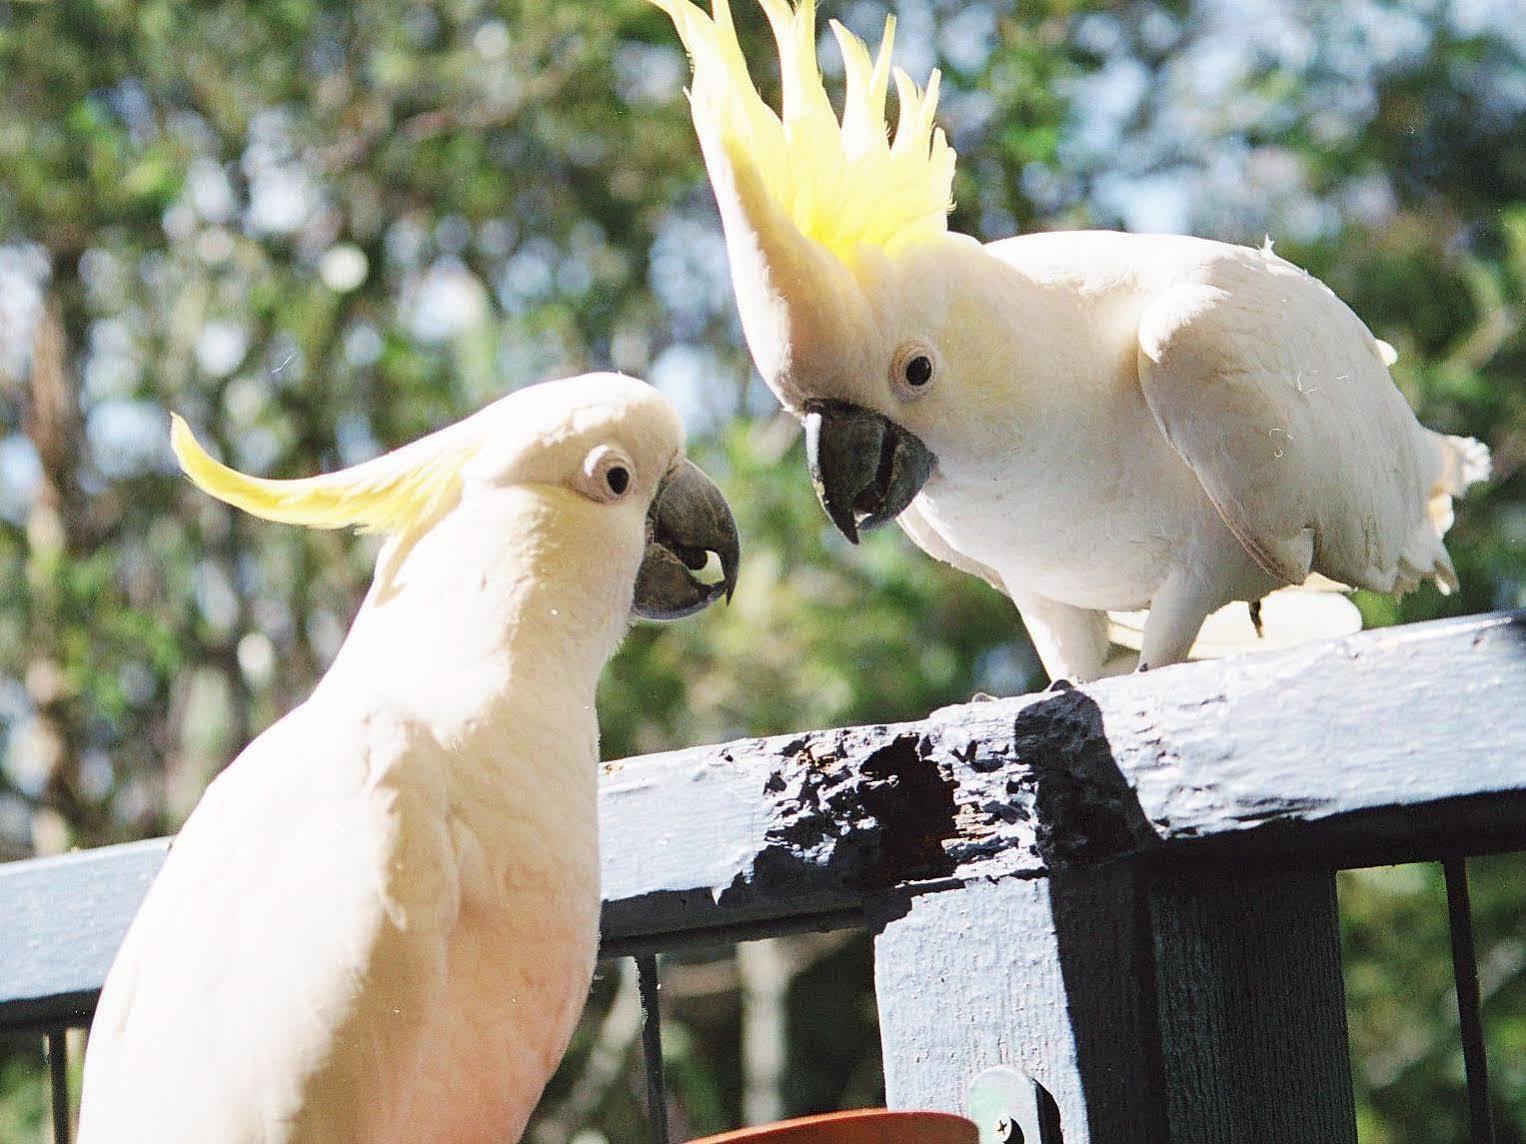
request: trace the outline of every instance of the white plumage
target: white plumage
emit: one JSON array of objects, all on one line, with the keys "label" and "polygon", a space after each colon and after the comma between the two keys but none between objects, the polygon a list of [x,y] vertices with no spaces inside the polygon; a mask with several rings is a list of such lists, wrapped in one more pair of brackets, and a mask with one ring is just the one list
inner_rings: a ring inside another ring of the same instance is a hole
[{"label": "white plumage", "polygon": [[694,61],[693,115],[721,214],[743,328],[763,379],[806,424],[808,460],[826,511],[847,536],[895,517],[923,550],[993,584],[1013,598],[1050,675],[1089,679],[1104,669],[1110,613],[1146,609],[1140,663],[1152,667],[1185,659],[1206,616],[1232,601],[1253,601],[1317,573],[1349,585],[1403,593],[1430,576],[1446,591],[1457,583],[1441,537],[1451,520],[1451,498],[1488,472],[1484,446],[1422,428],[1388,375],[1391,352],[1327,287],[1272,252],[1187,237],[1093,232],[1039,233],[984,245],[945,229],[953,158],[933,120],[937,73],[923,95],[897,70],[902,116],[891,143],[882,118],[895,22],[889,19],[878,57],[834,24],[845,62],[844,120],[836,121],[815,61],[814,3],[761,0],[779,43],[785,98],[781,116],[764,105],[746,72],[725,0],[714,0],[713,20],[687,0],[655,0],[671,16]]},{"label": "white plumage", "polygon": [[[380,516],[392,522],[375,581],[336,660],[308,700],[260,736],[213,782],[174,843],[106,981],[87,1050],[81,1128],[84,1143],[233,1144],[282,1141],[383,1143],[517,1141],[582,1009],[595,957],[600,899],[596,812],[596,679],[627,627],[638,573],[663,538],[653,499],[685,467],[679,418],[656,392],[631,378],[598,375],[527,388],[397,455],[442,475],[444,493],[378,507],[375,497],[399,497],[399,482],[374,479],[386,462],[318,479],[316,488],[244,478],[214,465],[181,433],[176,448],[204,488],[266,514],[331,524]],[[703,511],[730,518],[712,485]],[[697,586],[685,609],[717,594]],[[724,538],[688,537],[699,548]]]}]

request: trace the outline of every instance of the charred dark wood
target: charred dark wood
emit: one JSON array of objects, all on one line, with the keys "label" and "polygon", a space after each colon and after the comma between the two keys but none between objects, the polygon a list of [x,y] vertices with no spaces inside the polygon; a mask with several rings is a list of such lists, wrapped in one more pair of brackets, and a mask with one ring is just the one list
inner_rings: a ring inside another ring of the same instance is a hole
[{"label": "charred dark wood", "polygon": [[[1298,857],[1325,867],[1526,845],[1526,614],[1485,616],[1384,630],[1282,652],[1150,672],[1077,688],[944,709],[917,723],[820,731],[733,743],[605,764],[601,786],[606,952],[628,952],[895,917],[916,896],[1007,878],[1037,878],[1124,862],[1161,875],[1208,860]],[[161,841],[0,868],[0,1022],[54,1022],[84,1015],[166,844]]]}]

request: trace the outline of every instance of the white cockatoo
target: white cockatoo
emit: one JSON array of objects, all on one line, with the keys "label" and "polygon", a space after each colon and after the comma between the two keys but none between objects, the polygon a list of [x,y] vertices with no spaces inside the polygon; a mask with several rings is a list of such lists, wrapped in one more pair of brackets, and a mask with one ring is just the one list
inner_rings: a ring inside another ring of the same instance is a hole
[{"label": "white cockatoo", "polygon": [[[207,493],[265,518],[324,528],[354,526],[386,534],[373,584],[336,659],[309,699],[258,737],[210,786],[173,845],[106,979],[87,1050],[80,1124],[84,1144],[171,1144],[504,1142],[517,1140],[581,1013],[594,964],[600,904],[596,809],[596,681],[634,613],[658,619],[691,614],[733,587],[739,548],[731,513],[719,490],[684,455],[681,422],[669,403],[643,382],[610,373],[529,386],[432,435],[360,466],[303,481],[256,480],[211,460],[177,418],[172,441],[185,472]],[[723,579],[707,585],[692,573],[716,553]]]},{"label": "white cockatoo", "polygon": [[[955,156],[934,121],[939,73],[921,90],[891,62],[893,19],[876,54],[834,22],[846,76],[841,118],[834,114],[819,73],[813,1],[761,0],[779,49],[783,114],[769,108],[750,80],[726,0],[714,0],[712,17],[687,0],[654,0],[671,18],[692,60],[691,110],[720,211],[742,324],[755,364],[782,404],[804,422],[809,469],[826,512],[850,542],[864,529],[896,518],[920,548],[1002,589],[1016,604],[1050,675],[1091,679],[1105,664],[1109,612],[1149,609],[1140,637],[1142,667],[1184,659],[1207,615],[1232,601],[1252,601],[1318,573],[1340,584],[1403,593],[1430,576],[1446,591],[1457,582],[1442,541],[1455,495],[1487,472],[1488,452],[1476,442],[1422,428],[1387,372],[1391,353],[1326,286],[1265,248],[1255,249],[1188,237],[1101,232],[1039,233],[986,244],[946,229]],[[892,140],[885,119],[886,88],[894,77],[900,115]]]}]

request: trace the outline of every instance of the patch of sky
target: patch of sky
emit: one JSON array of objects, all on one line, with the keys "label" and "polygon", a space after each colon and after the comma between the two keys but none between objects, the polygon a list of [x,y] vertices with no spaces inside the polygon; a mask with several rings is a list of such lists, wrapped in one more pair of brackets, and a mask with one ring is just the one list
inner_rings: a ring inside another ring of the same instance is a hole
[{"label": "patch of sky", "polygon": [[244,360],[249,348],[249,336],[242,323],[232,318],[217,317],[204,322],[196,340],[194,350],[198,365],[208,377],[218,378],[232,374]]},{"label": "patch of sky", "polygon": [[339,416],[335,426],[335,435],[340,461],[343,466],[350,466],[380,455],[382,447],[373,434],[368,418],[361,412],[351,411]]},{"label": "patch of sky", "polygon": [[955,13],[941,23],[938,33],[937,45],[942,56],[951,66],[965,70],[979,69],[990,56],[996,42],[996,11],[987,6],[971,6]]},{"label": "patch of sky", "polygon": [[328,662],[336,655],[343,641],[347,628],[346,620],[341,619],[332,609],[320,608],[310,613],[305,622],[304,631],[309,644],[320,661]]},{"label": "patch of sky", "polygon": [[34,328],[41,309],[41,284],[46,278],[48,267],[46,257],[41,248],[31,245],[12,244],[0,246],[0,372],[12,376],[24,375],[29,365]]},{"label": "patch of sky", "polygon": [[[1065,94],[1074,110],[1060,145],[1060,168],[1095,171],[1093,197],[1101,214],[1120,219],[1129,229],[1205,233],[1225,238],[1258,236],[1263,226],[1290,238],[1325,234],[1335,221],[1335,205],[1315,199],[1303,167],[1275,149],[1249,147],[1242,133],[1286,126],[1301,118],[1329,145],[1344,139],[1375,113],[1374,69],[1426,49],[1429,32],[1418,15],[1369,2],[1320,8],[1284,5],[1274,0],[1201,0],[1196,9],[1197,35],[1166,58],[1157,77],[1137,58],[1118,19],[1107,12],[1083,17],[1076,25],[1076,41],[1105,58],[1100,69],[1067,82]],[[1364,217],[1379,216],[1391,207],[1391,190],[1380,181],[1352,189],[1352,202]],[[1276,85],[1251,82],[1280,72],[1313,72],[1313,82],[1294,103]],[[1041,205],[1056,198],[1042,169],[1025,174],[1025,188]],[[1161,46],[1173,43],[1181,31],[1165,13],[1152,36]]]},{"label": "patch of sky", "polygon": [[81,255],[79,263],[79,274],[90,302],[99,311],[114,311],[126,305],[129,273],[122,260],[109,250],[93,246]]},{"label": "patch of sky", "polygon": [[336,243],[325,251],[318,263],[319,277],[327,287],[337,293],[347,293],[359,287],[366,279],[369,269],[369,261],[363,250],[352,243]]},{"label": "patch of sky", "polygon": [[[934,12],[932,5],[922,0],[902,0],[895,5],[897,20],[895,49],[898,63],[919,86],[925,86],[928,76],[937,65],[937,33],[942,17]],[[868,24],[866,38],[869,43],[877,46],[881,38],[884,17],[882,13]]]},{"label": "patch of sky", "polygon": [[388,225],[383,244],[388,261],[403,269],[415,267],[422,261],[428,240],[428,231],[417,215],[403,215]]},{"label": "patch of sky", "polygon": [[99,801],[109,795],[114,784],[114,774],[109,753],[99,748],[91,748],[81,753],[78,775],[81,793],[87,798],[93,801]]},{"label": "patch of sky", "polygon": [[188,204],[203,220],[213,223],[224,223],[233,219],[239,205],[231,183],[223,167],[204,156],[193,161],[187,173],[185,188],[185,197]]},{"label": "patch of sky", "polygon": [[174,464],[168,445],[168,419],[164,410],[155,402],[126,399],[110,399],[96,404],[85,415],[85,435],[92,459],[102,475],[109,480],[120,480],[149,473],[171,471]]},{"label": "patch of sky", "polygon": [[994,100],[990,93],[978,89],[964,91],[948,90],[940,100],[940,121],[952,146],[958,151],[966,149],[972,141],[979,139],[989,127],[994,108]]},{"label": "patch of sky", "polygon": [[513,332],[507,326],[496,348],[496,367],[493,392],[482,395],[479,404],[525,385],[575,372],[573,364],[569,361],[568,348],[557,331],[548,329]]},{"label": "patch of sky", "polygon": [[225,570],[219,563],[209,560],[203,560],[197,564],[193,574],[193,597],[199,613],[212,629],[219,634],[228,634],[236,623],[238,611],[238,598]]},{"label": "patch of sky", "polygon": [[612,58],[616,91],[622,101],[631,106],[659,106],[667,104],[677,96],[688,76],[688,69],[681,49],[669,44],[657,45],[628,40],[617,47]]},{"label": "patch of sky", "polygon": [[1453,0],[1444,10],[1454,30],[1463,36],[1476,36],[1490,34],[1501,36],[1519,52],[1526,52],[1526,19],[1522,16],[1520,0]]},{"label": "patch of sky", "polygon": [[721,311],[733,305],[730,274],[723,237],[707,207],[703,217],[696,217],[697,212],[675,212],[664,221],[653,243],[649,267],[649,284],[658,300],[673,317],[673,326],[679,337],[693,337]]},{"label": "patch of sky", "polygon": [[511,44],[510,32],[504,21],[496,18],[490,18],[481,22],[472,34],[472,47],[484,61],[494,62],[503,60],[508,54]]},{"label": "patch of sky", "polygon": [[487,313],[487,293],[482,284],[457,258],[440,258],[422,275],[414,278],[405,286],[400,305],[402,319],[411,334],[421,342],[435,344],[444,343],[481,322]]},{"label": "patch of sky", "polygon": [[[21,798],[9,795],[0,795],[0,835],[16,846],[30,841],[33,815],[30,804]],[[0,733],[0,748],[6,744],[7,737]]]},{"label": "patch of sky", "polygon": [[434,228],[434,239],[436,247],[443,255],[460,255],[466,248],[472,237],[471,225],[464,217],[455,212],[442,217]]},{"label": "patch of sky", "polygon": [[286,389],[299,388],[307,379],[307,365],[306,358],[296,337],[287,331],[279,331],[271,339],[264,352],[264,358],[261,366],[264,376],[276,387]]},{"label": "patch of sky", "polygon": [[241,165],[249,184],[249,205],[244,218],[251,233],[272,235],[291,234],[301,229],[319,206],[319,189],[309,173],[293,156],[289,117],[280,110],[262,110],[251,118],[248,133],[249,141],[241,159]]},{"label": "patch of sky", "polygon": [[425,5],[415,5],[407,10],[403,16],[401,23],[402,30],[414,47],[419,48],[428,47],[434,40],[440,31],[440,18],[433,8]]},{"label": "patch of sky", "polygon": [[42,479],[41,464],[31,440],[21,433],[13,433],[0,439],[0,517],[13,524],[19,524],[25,520]]},{"label": "patch of sky", "polygon": [[129,396],[135,392],[142,375],[142,364],[139,358],[137,341],[127,321],[121,318],[104,318],[90,323],[87,338],[88,345],[82,372],[84,396],[93,401]]},{"label": "patch of sky", "polygon": [[1041,677],[1041,669],[1036,657],[1026,644],[1020,646],[1012,641],[984,651],[976,661],[974,673],[974,684],[978,690],[994,695],[1017,695],[1030,690]]},{"label": "patch of sky", "polygon": [[721,360],[713,350],[688,343],[677,343],[664,349],[650,365],[647,379],[675,405],[691,435],[708,435],[721,429],[735,415],[737,383],[735,367]]},{"label": "patch of sky", "polygon": [[30,715],[11,725],[4,754],[0,761],[0,765],[11,782],[23,794],[35,797],[41,794],[52,768],[52,752],[47,738],[35,715]]},{"label": "patch of sky", "polygon": [[282,443],[276,433],[263,425],[255,425],[239,435],[232,445],[234,467],[246,472],[259,474],[268,473],[282,454]]},{"label": "patch of sky", "polygon": [[229,429],[240,432],[250,429],[270,407],[271,391],[263,380],[255,376],[245,375],[231,380],[223,390],[222,403],[223,415]]},{"label": "patch of sky", "polygon": [[1139,60],[1126,56],[1119,56],[1111,59],[1096,71],[1063,83],[1073,106],[1084,109],[1071,131],[1060,141],[1059,156],[1062,164],[1091,165],[1096,156],[1111,154],[1119,146],[1126,128],[1148,90],[1151,77],[1149,69]]},{"label": "patch of sky", "polygon": [[1189,231],[1192,219],[1192,189],[1189,175],[1176,171],[1166,171],[1150,175],[1126,175],[1107,173],[1098,176],[1093,184],[1092,197],[1105,216],[1120,219],[1125,229],[1139,233],[1158,233],[1181,234]]},{"label": "patch of sky", "polygon": [[505,262],[495,282],[495,291],[501,304],[507,312],[518,313],[550,297],[554,286],[557,268],[561,253],[556,244],[548,238],[537,236],[527,239]]},{"label": "patch of sky", "polygon": [[1112,12],[1090,12],[1077,16],[1070,33],[1071,41],[1083,51],[1102,57],[1110,57],[1122,52],[1126,45],[1126,39],[1119,17]]},{"label": "patch of sky", "polygon": [[157,135],[158,127],[153,101],[141,82],[133,77],[120,82],[107,93],[106,102],[109,109],[129,130],[135,144],[141,146]]},{"label": "patch of sky", "polygon": [[[251,602],[252,617],[256,626],[271,639],[279,643],[285,643],[291,639],[294,629],[291,610],[283,600],[271,595],[264,595]],[[284,575],[275,575],[276,582],[290,582],[296,573],[295,568],[287,568]],[[290,547],[269,551],[267,555],[291,552]],[[279,571],[282,567],[281,563],[275,562],[271,571]]]},{"label": "patch of sky", "polygon": [[482,253],[492,258],[500,259],[506,257],[513,248],[517,238],[517,229],[511,220],[499,219],[489,219],[480,224],[477,229],[475,238],[476,248]]},{"label": "patch of sky", "polygon": [[343,335],[342,350],[347,363],[357,369],[364,369],[374,364],[380,359],[384,349],[384,342],[380,333],[371,323],[362,321],[351,324]]}]

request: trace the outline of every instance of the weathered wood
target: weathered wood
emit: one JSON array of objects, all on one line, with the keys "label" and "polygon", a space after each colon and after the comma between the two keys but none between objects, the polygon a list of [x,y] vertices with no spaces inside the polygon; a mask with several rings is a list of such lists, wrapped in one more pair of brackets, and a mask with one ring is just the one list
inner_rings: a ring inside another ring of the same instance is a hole
[{"label": "weathered wood", "polygon": [[1171,1144],[1221,1144],[1225,1141],[1313,1141],[1356,1144],[1356,1133],[1334,873],[1329,869],[1290,868],[1236,869],[1210,867],[1149,879],[1148,896],[1155,960],[1154,995]]},{"label": "weathered wood", "polygon": [[1333,876],[1329,870],[1247,870],[1220,868],[1157,875],[1123,863],[1057,871],[1051,878],[1007,878],[918,897],[877,936],[875,971],[888,1100],[892,1107],[964,1110],[969,1081],[995,1064],[1017,1067],[1042,1084],[1056,1101],[1064,1144],[1222,1144],[1226,1141],[1353,1141],[1355,1136]]},{"label": "weathered wood", "polygon": [[1055,879],[1007,877],[993,882],[973,882],[960,891],[914,896],[904,915],[888,922],[875,941],[875,976],[888,1106],[963,1112],[969,1083],[984,1069],[998,1065],[1015,1066],[1043,1085],[1058,1105],[1065,1144],[1157,1144],[1164,1139],[1160,1114],[1150,1116],[1158,1086],[1144,1070],[1122,1066],[1147,1043],[1140,988],[1148,973],[1140,958],[1134,872],[1119,863]]},{"label": "weathered wood", "polygon": [[95,997],[124,934],[168,848],[168,839],[155,840],[0,866],[0,1024],[13,1027],[83,1021],[94,1008]]},{"label": "weathered wood", "polygon": [[[943,709],[921,722],[749,740],[608,764],[601,784],[606,952],[626,952],[804,928],[851,925],[886,891],[1061,870],[1138,854],[1157,862],[1198,859],[1204,847],[1237,854],[1292,852],[1333,864],[1428,855],[1448,837],[1467,837],[1471,849],[1526,844],[1526,614],[1479,617],[1366,633],[1335,642],[1109,680],[1082,688]],[[161,841],[62,860],[0,867],[0,1020],[53,1019],[88,1003],[165,844]]]}]

